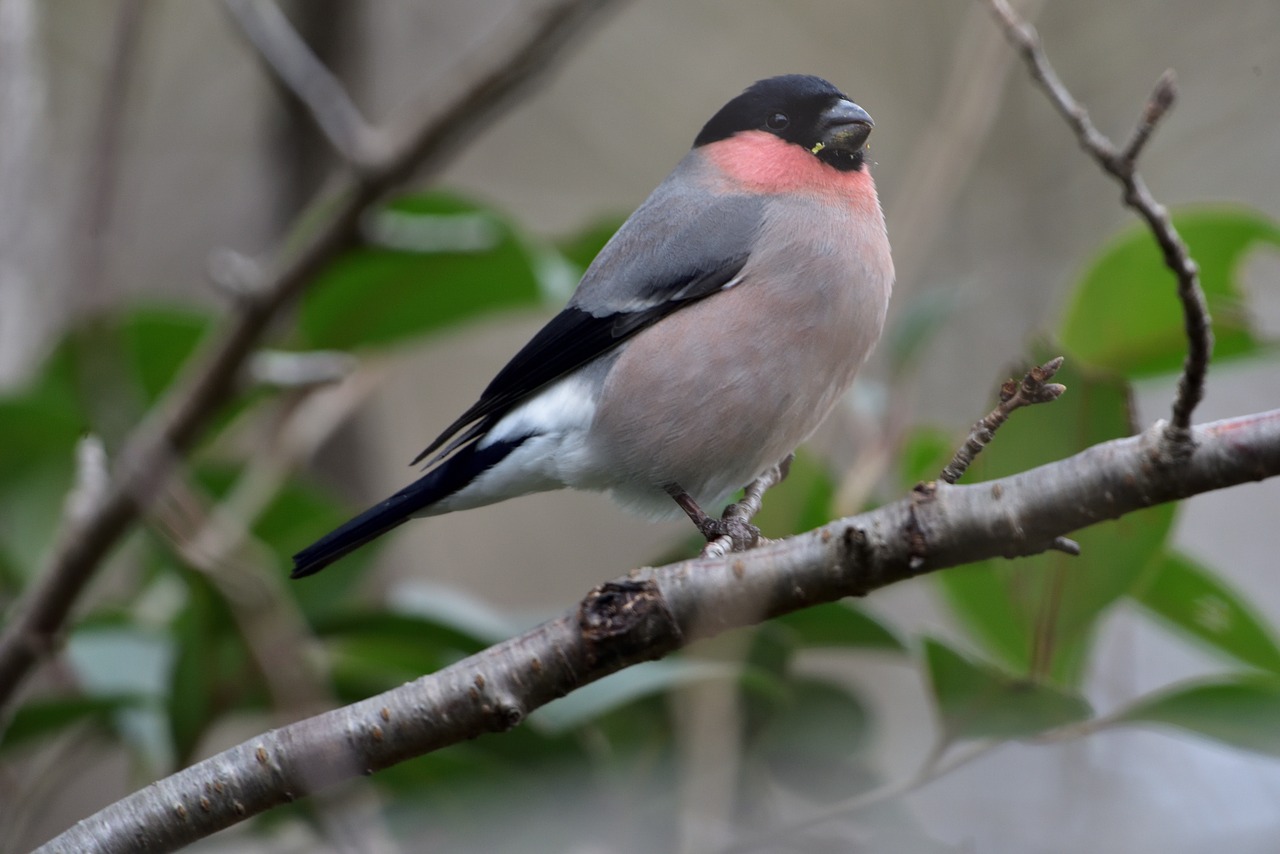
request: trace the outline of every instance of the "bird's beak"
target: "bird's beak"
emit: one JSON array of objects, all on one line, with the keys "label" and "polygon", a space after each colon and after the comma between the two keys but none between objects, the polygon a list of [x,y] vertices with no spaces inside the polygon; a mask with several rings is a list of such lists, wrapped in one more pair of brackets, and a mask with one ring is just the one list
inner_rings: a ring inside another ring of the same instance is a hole
[{"label": "bird's beak", "polygon": [[820,142],[815,148],[815,153],[823,148],[830,148],[851,153],[857,152],[864,147],[874,124],[869,114],[861,107],[850,101],[841,99],[822,113],[819,124],[820,130]]}]

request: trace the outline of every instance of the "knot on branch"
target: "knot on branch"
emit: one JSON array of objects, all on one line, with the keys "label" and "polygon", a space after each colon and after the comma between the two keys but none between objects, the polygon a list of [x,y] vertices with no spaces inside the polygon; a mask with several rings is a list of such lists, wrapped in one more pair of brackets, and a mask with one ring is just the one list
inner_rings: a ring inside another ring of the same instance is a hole
[{"label": "knot on branch", "polygon": [[587,660],[593,668],[607,661],[629,661],[640,655],[648,659],[658,658],[680,645],[682,633],[657,584],[649,580],[636,581],[610,581],[595,588],[579,603],[578,622],[587,651]]},{"label": "knot on branch", "polygon": [[917,483],[911,492],[908,518],[903,530],[903,535],[906,539],[910,570],[914,573],[923,567],[929,552],[928,540],[920,520],[918,510],[936,499],[937,482]]},{"label": "knot on branch", "polygon": [[1162,418],[1151,427],[1151,435],[1155,438],[1149,452],[1152,460],[1157,467],[1164,468],[1179,466],[1188,462],[1195,450],[1196,444],[1192,431],[1173,422],[1165,422]]},{"label": "knot on branch", "polygon": [[495,732],[504,732],[513,729],[523,721],[524,715],[519,705],[513,700],[508,700],[490,705],[488,719],[490,725]]}]

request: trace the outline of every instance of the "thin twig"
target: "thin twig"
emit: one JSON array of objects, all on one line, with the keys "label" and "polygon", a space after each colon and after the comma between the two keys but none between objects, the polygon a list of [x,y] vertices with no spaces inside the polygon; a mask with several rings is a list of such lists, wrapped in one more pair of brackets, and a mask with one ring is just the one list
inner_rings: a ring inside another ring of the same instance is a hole
[{"label": "thin twig", "polygon": [[452,97],[390,150],[392,154],[346,179],[346,185],[299,217],[300,233],[264,271],[262,290],[238,301],[237,310],[203,348],[162,401],[130,435],[119,458],[110,491],[90,517],[62,528],[41,572],[15,608],[0,638],[0,709],[11,700],[22,679],[52,646],[81,592],[105,556],[137,520],[141,509],[157,495],[173,461],[187,454],[217,411],[236,394],[244,363],[285,306],[298,296],[329,263],[357,239],[364,212],[413,172],[438,170],[455,148],[474,137],[483,121],[507,100],[539,78],[590,20],[620,0],[559,0],[543,7],[533,22],[522,22],[519,40],[496,61],[451,87]]},{"label": "thin twig", "polygon": [[380,155],[381,134],[366,122],[338,79],[316,56],[276,4],[270,0],[224,0],[224,6],[236,21],[244,37],[255,49],[282,88],[297,97],[339,156],[358,171]]},{"label": "thin twig", "polygon": [[1130,171],[1134,169],[1137,160],[1159,122],[1172,107],[1176,100],[1176,79],[1172,69],[1168,69],[1161,76],[1148,100],[1129,141],[1119,153],[1120,158]]},{"label": "thin twig", "polygon": [[1159,122],[1174,104],[1177,93],[1173,71],[1162,73],[1127,144],[1121,150],[1094,126],[1086,109],[1076,101],[1047,60],[1037,31],[1012,9],[1006,0],[987,0],[1011,43],[1020,51],[1031,75],[1075,133],[1083,149],[1123,186],[1123,201],[1145,221],[1155,237],[1167,266],[1176,275],[1188,348],[1166,432],[1166,458],[1176,459],[1187,455],[1192,413],[1204,395],[1205,379],[1213,346],[1213,335],[1205,298],[1199,282],[1199,269],[1174,226],[1167,210],[1154,199],[1136,168],[1136,161]]},{"label": "thin twig", "polygon": [[907,796],[977,760],[993,752],[1008,742],[994,740],[977,742],[945,764],[940,761],[947,752],[948,742],[942,741],[934,748],[916,773],[904,780],[888,784],[850,798],[840,803],[816,810],[796,820],[746,839],[742,839],[721,850],[719,854],[743,854],[750,851],[775,851],[801,839],[818,825],[843,818],[848,818],[863,810]]},{"label": "thin twig", "polygon": [[1081,553],[1081,549],[1079,543],[1069,538],[1060,536],[1055,538],[1047,547],[1051,550],[1058,551],[1077,558]]},{"label": "thin twig", "polygon": [[1014,411],[1022,407],[1054,401],[1066,391],[1065,385],[1050,382],[1062,365],[1064,357],[1056,357],[1043,365],[1030,369],[1020,383],[1012,379],[1005,381],[1001,387],[999,404],[986,416],[973,426],[966,441],[939,475],[941,481],[952,484],[957,482],[978,455],[993,438],[995,433]]},{"label": "thin twig", "polygon": [[[930,572],[978,560],[1037,552],[1056,536],[1143,508],[1215,489],[1280,475],[1280,410],[1194,427],[1195,449],[1181,468],[1152,465],[1165,425],[1157,423],[1141,435],[1102,443],[1064,460],[992,482],[966,486],[940,485],[926,502],[910,497],[770,545],[718,559],[701,559],[636,571],[596,588],[572,611],[404,686],[255,737],[147,787],[89,817],[38,850],[42,853],[93,850],[171,850],[320,788],[486,733],[509,730],[544,704],[632,664],[661,657],[693,641],[808,606],[874,590]],[[1005,503],[1020,508],[1017,526],[1009,526]],[[997,486],[1004,498],[991,500]]]}]

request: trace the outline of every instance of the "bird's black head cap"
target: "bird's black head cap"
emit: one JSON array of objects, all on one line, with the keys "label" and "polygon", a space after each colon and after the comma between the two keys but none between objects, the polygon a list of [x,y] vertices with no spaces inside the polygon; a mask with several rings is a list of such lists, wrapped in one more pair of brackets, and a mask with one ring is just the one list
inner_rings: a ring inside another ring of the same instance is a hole
[{"label": "bird's black head cap", "polygon": [[[842,104],[852,105],[851,99],[829,82],[817,76],[793,74],[769,78],[757,82],[722,107],[705,125],[694,141],[695,148],[729,138],[740,132],[755,130],[767,132],[812,151],[822,160],[842,170],[854,170],[862,167],[865,133],[856,139],[857,145],[820,145],[825,139],[829,140],[832,121],[832,109]],[[866,131],[870,130],[870,117],[866,117]]]}]

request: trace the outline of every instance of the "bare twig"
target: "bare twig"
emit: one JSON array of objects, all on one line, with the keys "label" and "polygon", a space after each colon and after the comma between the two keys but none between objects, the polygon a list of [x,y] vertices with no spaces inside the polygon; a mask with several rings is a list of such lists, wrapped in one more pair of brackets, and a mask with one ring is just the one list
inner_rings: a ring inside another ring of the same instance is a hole
[{"label": "bare twig", "polygon": [[1047,382],[1056,375],[1063,362],[1063,357],[1056,357],[1043,365],[1030,369],[1020,383],[1012,379],[1005,381],[1000,390],[1000,402],[990,413],[973,426],[967,440],[940,474],[939,479],[950,484],[956,483],[978,455],[993,438],[995,433],[1014,411],[1025,406],[1054,401],[1067,389],[1064,385]]},{"label": "bare twig", "polygon": [[262,289],[241,299],[236,312],[201,350],[163,401],[129,437],[118,461],[110,491],[92,514],[78,523],[65,525],[39,576],[19,602],[0,637],[0,708],[12,698],[19,683],[54,641],[84,586],[104,557],[136,521],[142,508],[156,495],[174,459],[186,454],[219,408],[234,396],[244,363],[284,306],[299,295],[338,254],[357,240],[362,214],[411,173],[439,169],[455,148],[475,135],[480,124],[513,95],[539,78],[583,26],[618,0],[557,0],[542,7],[534,22],[522,22],[518,42],[503,52],[500,59],[456,84],[448,101],[391,148],[391,154],[346,179],[345,185],[299,218],[307,227],[264,272]]},{"label": "bare twig", "polygon": [[378,131],[366,122],[340,82],[314,54],[273,0],[224,0],[224,5],[235,20],[246,39],[256,50],[281,86],[298,98],[340,157],[357,170],[383,155],[382,138]]},{"label": "bare twig", "polygon": [[797,820],[738,841],[721,850],[718,854],[742,854],[753,851],[774,851],[794,843],[820,824],[853,816],[857,813],[880,804],[896,800],[917,791],[975,761],[992,753],[1007,742],[988,739],[969,746],[966,750],[945,763],[940,760],[947,754],[948,743],[944,741],[938,744],[915,774],[902,781],[891,783],[852,797],[840,803],[816,810]]},{"label": "bare twig", "polygon": [[929,572],[981,559],[1036,553],[1062,534],[1145,507],[1280,474],[1280,410],[1195,427],[1191,453],[1179,469],[1154,464],[1166,427],[1161,421],[1141,435],[1099,444],[1075,456],[996,481],[966,486],[938,485],[925,497],[916,495],[770,545],[718,559],[702,559],[642,570],[596,588],[571,612],[430,675],[375,697],[266,733],[153,784],[81,822],[39,850],[43,852],[169,851],[309,792],[488,732],[509,730],[543,704],[632,664],[661,657],[693,641],[796,609],[870,591]]},{"label": "bare twig", "polygon": [[1122,163],[1126,164],[1129,171],[1134,170],[1137,159],[1152,135],[1157,124],[1172,107],[1176,99],[1176,79],[1172,69],[1168,69],[1161,76],[1147,102],[1129,141],[1118,154]]},{"label": "bare twig", "polygon": [[1077,102],[1057,75],[1044,52],[1037,31],[1012,9],[1006,0],[987,0],[1011,43],[1020,51],[1031,75],[1071,127],[1084,150],[1123,186],[1123,201],[1145,221],[1155,237],[1166,263],[1177,279],[1178,296],[1182,304],[1188,349],[1166,432],[1166,458],[1176,459],[1186,454],[1191,416],[1202,397],[1214,340],[1205,298],[1198,279],[1199,269],[1174,226],[1167,210],[1154,199],[1136,168],[1136,161],[1157,125],[1177,99],[1174,72],[1166,71],[1159,79],[1126,146],[1119,148],[1095,127],[1085,107]]},{"label": "bare twig", "polygon": [[1071,556],[1078,556],[1082,553],[1078,542],[1069,538],[1060,536],[1055,538],[1047,547],[1051,550],[1058,551]]}]

